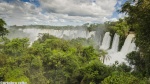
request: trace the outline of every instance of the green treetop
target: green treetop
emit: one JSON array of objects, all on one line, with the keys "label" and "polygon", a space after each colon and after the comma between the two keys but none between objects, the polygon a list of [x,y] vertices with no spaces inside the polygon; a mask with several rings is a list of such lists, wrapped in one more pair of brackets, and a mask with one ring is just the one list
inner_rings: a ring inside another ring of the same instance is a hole
[{"label": "green treetop", "polygon": [[6,24],[4,20],[2,19],[0,19],[0,36],[2,37],[8,33],[8,30],[4,27]]}]

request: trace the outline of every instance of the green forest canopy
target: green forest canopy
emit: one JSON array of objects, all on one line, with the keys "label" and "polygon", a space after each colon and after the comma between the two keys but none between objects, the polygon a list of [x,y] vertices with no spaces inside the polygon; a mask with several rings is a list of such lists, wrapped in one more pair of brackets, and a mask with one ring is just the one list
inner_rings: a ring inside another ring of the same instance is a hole
[{"label": "green forest canopy", "polygon": [[[95,49],[91,46],[83,46],[79,39],[69,40],[60,39],[53,36],[47,34],[43,34],[43,36],[33,43],[33,45],[29,48],[29,39],[25,38],[19,39],[17,38],[10,40],[6,38],[1,40],[0,49],[0,81],[13,81],[15,82],[20,81],[24,81],[29,83],[27,84],[150,84],[149,78],[150,76],[150,32],[150,28],[149,30],[150,24],[150,4],[149,0],[139,0],[135,3],[135,0],[131,1],[131,0],[125,3],[120,11],[120,12],[128,14],[128,17],[125,18],[116,22],[111,22],[104,24],[110,32],[116,32],[121,35],[122,38],[126,36],[127,32],[132,29],[135,33],[136,37],[136,44],[139,48],[139,50],[131,53],[127,55],[127,59],[130,65],[134,65],[134,69],[124,63],[120,64],[114,64],[110,66],[105,65],[98,59],[102,56],[101,51]],[[7,24],[0,18],[0,32],[2,37],[8,33],[4,27]],[[82,41],[86,41],[84,38]],[[134,3],[136,5],[131,5]],[[90,26],[93,27],[95,26]]]}]

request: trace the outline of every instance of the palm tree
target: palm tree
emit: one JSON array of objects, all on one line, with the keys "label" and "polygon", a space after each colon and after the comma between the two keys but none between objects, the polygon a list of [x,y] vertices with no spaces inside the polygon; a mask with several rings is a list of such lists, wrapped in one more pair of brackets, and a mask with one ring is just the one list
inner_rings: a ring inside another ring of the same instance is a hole
[{"label": "palm tree", "polygon": [[105,50],[101,50],[100,53],[100,60],[104,63],[106,60],[110,60],[110,56],[108,54]]}]

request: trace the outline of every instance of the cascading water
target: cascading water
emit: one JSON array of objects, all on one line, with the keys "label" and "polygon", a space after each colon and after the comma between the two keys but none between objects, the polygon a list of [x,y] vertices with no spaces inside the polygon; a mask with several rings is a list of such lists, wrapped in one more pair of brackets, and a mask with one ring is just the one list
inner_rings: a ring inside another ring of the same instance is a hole
[{"label": "cascading water", "polygon": [[[60,38],[71,39],[75,39],[80,37],[81,38],[86,38],[87,39],[93,36],[95,36],[95,31],[89,32],[87,34],[87,31],[83,29],[82,30],[80,29],[81,30],[77,29],[65,29],[67,30],[63,29],[58,30],[56,29],[45,29],[31,28],[27,28],[23,29],[21,28],[17,30],[16,28],[16,31],[26,34],[26,36],[22,36],[22,39],[24,37],[28,37],[30,40],[31,44],[30,44],[31,46],[33,42],[38,39],[38,34],[41,33],[47,33],[56,37]],[[19,36],[17,35],[12,38],[16,38]],[[7,36],[11,38],[12,35]]]},{"label": "cascading water", "polygon": [[100,47],[100,49],[104,49],[105,50],[109,49],[110,45],[111,38],[110,33],[111,32],[106,32],[103,39],[102,44]]},{"label": "cascading water", "polygon": [[135,40],[134,37],[130,45],[128,52],[129,53],[133,51],[137,51],[137,48],[135,44]]},{"label": "cascading water", "polygon": [[110,44],[109,45],[106,43],[111,43],[106,41],[111,41],[109,40],[108,40],[110,35],[109,34],[111,33],[107,32],[106,32],[103,39],[102,44],[103,45],[99,48],[105,50],[109,53],[105,56],[110,56],[107,58],[111,58],[109,60],[105,60],[105,64],[108,65],[114,64],[116,60],[117,61],[120,63],[125,62],[127,61],[125,59],[127,54],[131,52],[136,50],[136,48],[133,38],[134,40],[135,35],[134,37],[134,34],[129,34],[125,40],[124,45],[123,44],[122,48],[120,52],[116,52],[118,51],[119,39],[119,35],[115,34],[113,40],[112,46],[110,50],[108,50],[106,49],[108,49],[108,47]]},{"label": "cascading water", "polygon": [[[101,38],[102,31],[101,33],[98,31],[94,31],[88,32],[87,30],[81,29],[59,29],[61,30],[53,29],[46,29],[30,28],[24,28],[26,29],[21,28],[19,29],[17,29],[19,30],[15,32],[17,33],[10,33],[10,36],[13,36],[13,37],[14,38],[18,37],[19,35],[22,39],[24,37],[28,37],[30,40],[31,44],[31,46],[33,42],[38,39],[38,34],[41,33],[49,33],[49,34],[57,37],[60,38],[74,39],[79,37],[88,39],[88,38],[92,37],[92,39],[98,41],[98,46],[101,41],[102,36]],[[113,40],[112,45],[110,50],[107,50],[110,48],[110,44],[111,40],[110,32],[106,32],[103,38],[102,45],[101,44],[100,49],[106,50],[108,52],[107,56],[110,56],[110,60],[108,60],[104,63],[108,65],[116,63],[114,62],[116,61],[120,62],[118,63],[125,62],[126,54],[129,54],[127,53],[131,52],[139,49],[136,49],[136,46],[134,42],[136,40],[132,38],[134,38],[134,34],[130,34],[128,35],[120,52],[118,52],[119,39],[119,35],[115,34]],[[16,35],[16,37],[14,36]],[[11,38],[12,38],[12,37],[9,37]],[[22,35],[24,36],[21,36]],[[100,40],[97,40],[98,39]]]},{"label": "cascading water", "polygon": [[119,39],[120,36],[115,33],[113,40],[112,46],[110,51],[114,53],[118,51]]},{"label": "cascading water", "polygon": [[[132,42],[134,37],[136,36],[133,34],[129,34],[126,39],[123,46],[122,47],[121,51],[124,55],[128,54],[132,44],[133,45],[135,44]],[[133,51],[133,50],[132,49],[132,51]],[[130,52],[131,52],[131,51],[130,50]]]}]

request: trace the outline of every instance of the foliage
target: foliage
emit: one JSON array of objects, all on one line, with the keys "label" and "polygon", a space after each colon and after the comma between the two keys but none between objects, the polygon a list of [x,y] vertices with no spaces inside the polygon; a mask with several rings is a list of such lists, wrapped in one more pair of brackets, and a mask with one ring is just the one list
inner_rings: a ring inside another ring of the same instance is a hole
[{"label": "foliage", "polygon": [[24,81],[29,83],[29,78],[26,77],[24,73],[20,68],[15,68],[17,69],[9,70],[8,71],[5,75],[5,81],[12,82],[10,81],[15,82],[19,82]]},{"label": "foliage", "polygon": [[29,83],[30,84],[71,84],[77,84],[81,83],[86,80],[91,80],[85,82],[88,83],[93,82],[97,83],[104,79],[104,77],[108,76],[109,74],[109,68],[101,63],[101,61],[99,61],[99,53],[91,46],[82,46],[82,41],[75,40],[69,41],[62,39],[57,38],[48,34],[39,34],[39,39],[32,44],[32,46],[29,46],[29,43],[27,38],[23,38],[19,39],[19,38],[4,41],[3,46],[1,49],[0,56],[1,60],[0,61],[0,72],[0,77],[2,81],[24,81]]},{"label": "foliage", "polygon": [[105,25],[108,30],[109,32],[110,30],[111,36],[112,38],[116,32],[118,35],[120,35],[119,44],[119,50],[120,50],[124,43],[125,39],[127,36],[129,32],[130,28],[128,24],[127,23],[126,19],[119,19],[119,21],[113,22],[105,22]]},{"label": "foliage", "polygon": [[108,30],[112,33],[116,33],[122,37],[126,37],[127,36],[130,29],[130,28],[127,23],[126,19],[119,19],[118,21],[114,22],[105,22],[106,28],[108,28]]},{"label": "foliage", "polygon": [[110,57],[106,51],[102,50],[100,52],[100,59],[102,62],[103,64],[105,61],[106,59],[106,61],[110,59]]},{"label": "foliage", "polygon": [[8,33],[8,30],[5,28],[4,27],[6,24],[4,20],[2,19],[0,19],[0,36],[2,37]]},{"label": "foliage", "polygon": [[99,83],[106,77],[110,74],[109,70],[110,69],[103,64],[99,62],[101,61],[97,60],[93,60],[91,61],[81,69],[83,74],[84,74],[84,76],[81,82],[81,84],[98,84]]},{"label": "foliage", "polygon": [[105,81],[102,81],[102,84],[141,84],[139,79],[135,77],[129,73],[121,72],[116,72],[118,71],[114,72],[113,72],[111,76],[108,76],[108,77],[103,80]]},{"label": "foliage", "polygon": [[104,24],[95,24],[97,23],[91,24],[87,23],[87,24],[82,25],[85,26],[89,32],[94,31],[95,31],[99,28],[101,28],[101,31],[103,27],[104,29]]},{"label": "foliage", "polygon": [[23,54],[23,51],[24,53],[27,48],[29,44],[28,43],[29,39],[25,38],[21,39],[15,38],[17,39],[13,39],[12,41],[7,41],[4,45],[4,50],[3,50],[6,54],[14,56],[19,56]]},{"label": "foliage", "polygon": [[[150,32],[150,19],[150,4],[149,0],[128,0],[125,4],[124,3],[120,12],[126,13],[128,15],[125,19],[120,19],[116,22],[106,22],[105,27],[110,31],[112,37],[116,33],[120,35],[120,42],[119,46],[122,46],[125,39],[129,31],[134,30],[136,37],[136,44],[139,48],[139,51],[131,53],[127,55],[127,59],[130,65],[134,66],[134,69],[132,69],[124,63],[119,65],[116,64],[112,66],[107,66],[103,64],[106,57],[105,52],[101,51],[96,51],[92,46],[90,41],[85,43],[85,39],[76,39],[68,41],[63,39],[59,39],[48,34],[39,34],[39,39],[32,44],[29,48],[28,39],[25,38],[21,39],[15,39],[11,40],[7,39],[0,44],[0,80],[5,81],[25,81],[31,84],[100,84],[98,83],[107,84],[149,84],[150,70]],[[96,31],[99,26],[103,27],[103,24],[84,24],[86,25],[73,27],[74,26],[63,26],[59,27],[55,26],[31,25],[28,27],[51,28],[61,29],[63,28],[68,29],[79,28],[83,28],[87,29],[90,33],[90,31]],[[0,18],[0,35],[2,37],[8,33],[7,29],[3,27],[7,24]],[[103,58],[102,63],[99,59],[100,57]],[[20,28],[25,28],[28,26],[23,26]],[[88,45],[82,45],[83,43]]]},{"label": "foliage", "polygon": [[[130,61],[133,65],[133,62],[138,71],[142,72],[143,75],[149,77],[150,75],[150,66],[149,68],[150,62],[150,38],[147,37],[150,37],[150,28],[149,30],[150,24],[149,26],[150,22],[150,19],[149,21],[150,15],[150,4],[149,0],[141,0],[135,1],[137,0],[131,0],[133,1],[129,1],[125,3],[120,11],[121,12],[128,14],[128,17],[126,19],[128,24],[131,28],[135,30],[136,36],[136,44],[139,48],[139,53],[138,55],[134,53],[130,54],[129,60],[130,59],[132,60]],[[142,70],[140,69],[142,66]],[[134,2],[134,6],[133,4]],[[135,59],[135,63],[134,61]],[[137,65],[138,64],[140,65]]]}]

